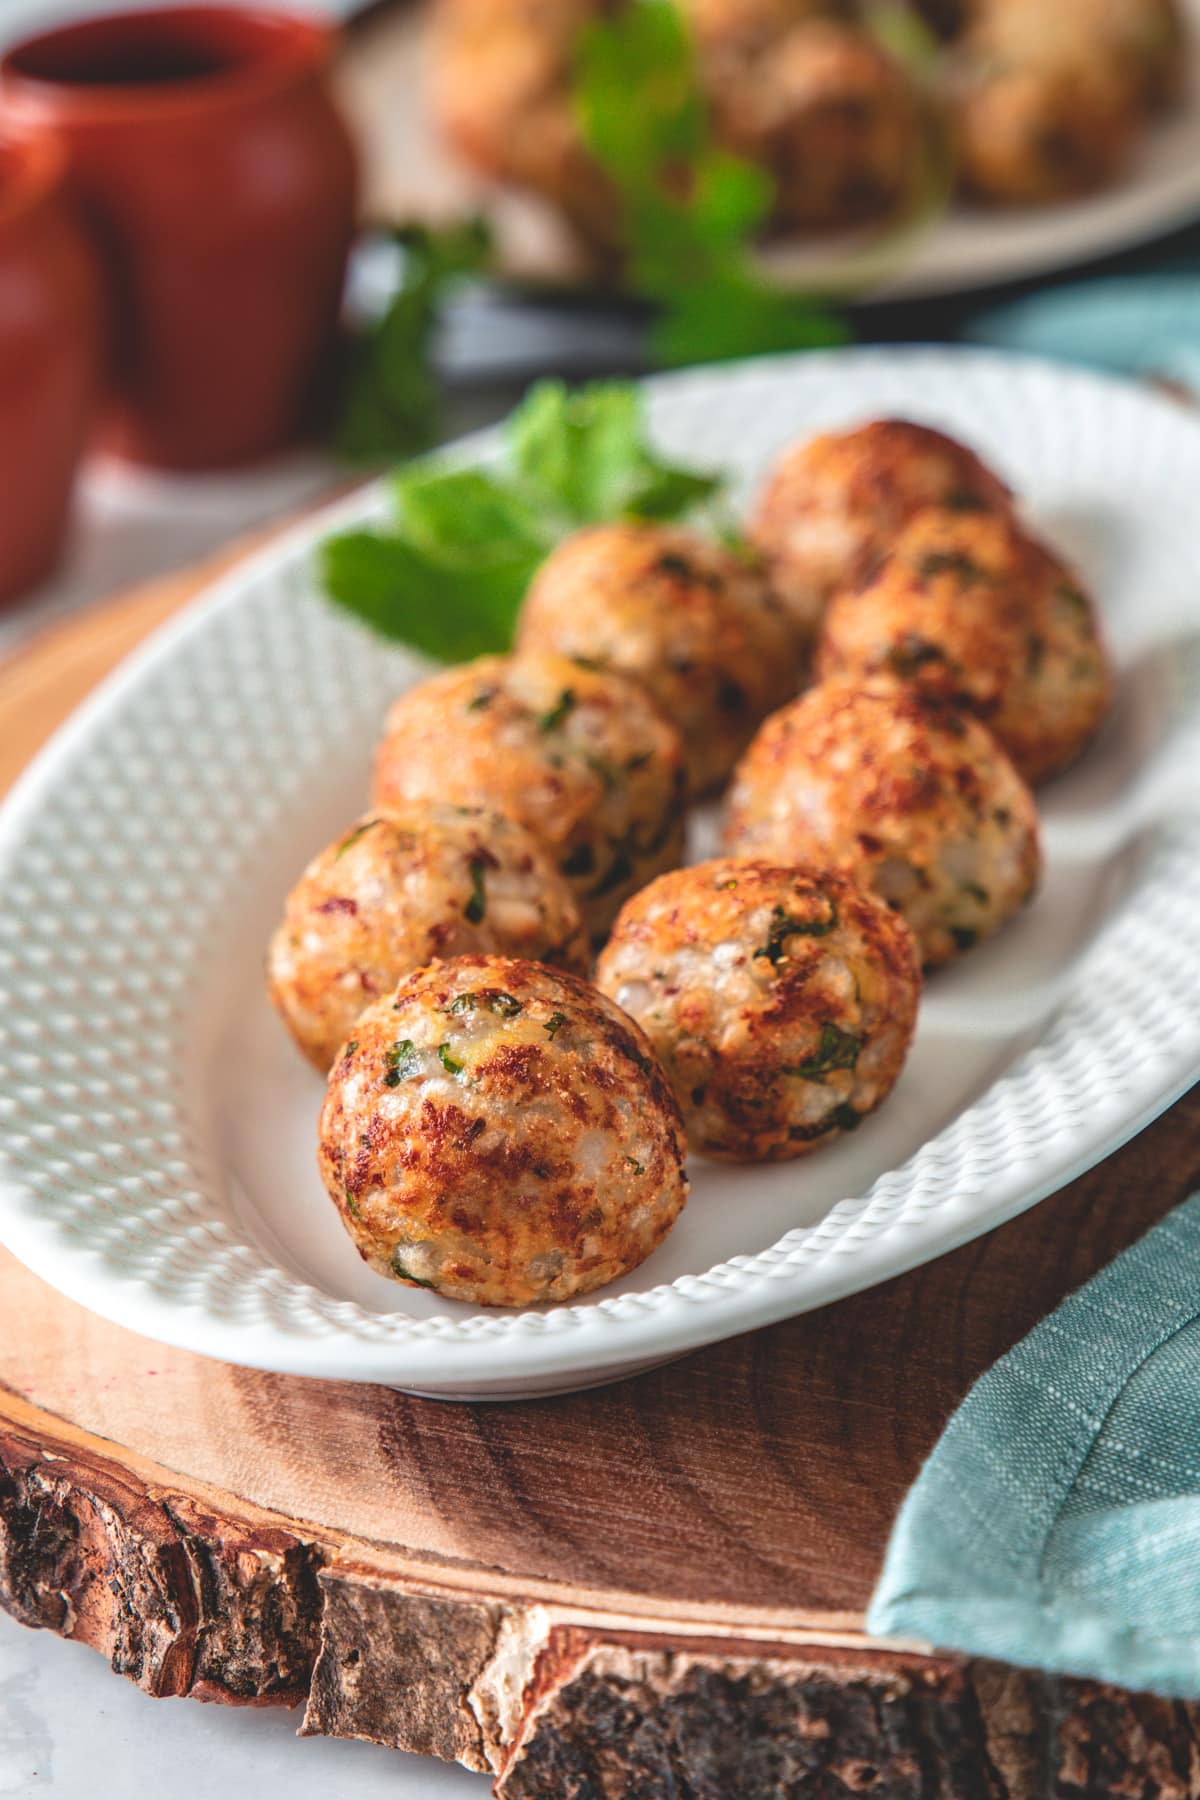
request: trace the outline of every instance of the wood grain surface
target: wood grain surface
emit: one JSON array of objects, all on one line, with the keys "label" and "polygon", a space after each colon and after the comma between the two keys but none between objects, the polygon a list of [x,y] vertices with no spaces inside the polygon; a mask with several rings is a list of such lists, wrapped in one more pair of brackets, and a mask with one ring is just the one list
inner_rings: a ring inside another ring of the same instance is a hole
[{"label": "wood grain surface", "polygon": [[[259,1703],[305,1700],[308,1731],[368,1737],[491,1769],[508,1800],[555,1796],[752,1800],[757,1796],[1100,1796],[1178,1797],[1200,1793],[1200,1716],[1194,1708],[866,1641],[861,1619],[900,1498],[968,1385],[1062,1297],[1200,1183],[1200,1096],[1194,1094],[1108,1162],[1012,1224],[912,1274],[826,1310],[701,1352],[642,1377],[584,1395],[500,1406],[438,1404],[375,1388],[303,1381],[238,1369],[161,1347],[83,1313],[0,1253],[0,1602],[19,1618],[90,1642],[150,1691]],[[5,783],[96,679],[213,571],[158,584],[46,634],[0,672],[0,774]]]}]

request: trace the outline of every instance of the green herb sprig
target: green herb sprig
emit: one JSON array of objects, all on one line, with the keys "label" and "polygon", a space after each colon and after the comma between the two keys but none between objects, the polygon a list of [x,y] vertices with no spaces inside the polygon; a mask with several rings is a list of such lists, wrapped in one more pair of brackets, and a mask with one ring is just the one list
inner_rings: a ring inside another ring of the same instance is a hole
[{"label": "green herb sprig", "polygon": [[848,339],[847,327],[825,304],[772,287],[757,270],[752,253],[753,242],[771,214],[774,184],[764,169],[721,148],[714,138],[698,69],[696,48],[677,0],[638,0],[582,30],[577,45],[572,97],[584,143],[613,183],[621,206],[628,249],[628,284],[659,308],[650,343],[655,360],[674,365],[841,344]]},{"label": "green herb sprig", "polygon": [[404,254],[400,285],[382,316],[351,343],[343,379],[333,447],[346,462],[377,466],[424,448],[435,439],[440,421],[440,392],[432,360],[432,342],[441,306],[450,291],[468,276],[482,272],[491,257],[491,231],[485,221],[474,219],[442,228],[415,225],[398,227],[389,235]]},{"label": "green herb sprig", "polygon": [[399,472],[391,484],[396,517],[384,528],[358,528],[332,536],[321,546],[320,571],[326,594],[389,640],[402,641],[439,660],[454,661],[509,649],[520,602],[540,563],[564,534],[586,525],[622,518],[677,520],[715,501],[724,477],[666,462],[650,446],[640,392],[629,382],[602,382],[576,389],[549,380],[535,386],[507,424],[504,458],[492,467],[463,467],[426,459]]}]

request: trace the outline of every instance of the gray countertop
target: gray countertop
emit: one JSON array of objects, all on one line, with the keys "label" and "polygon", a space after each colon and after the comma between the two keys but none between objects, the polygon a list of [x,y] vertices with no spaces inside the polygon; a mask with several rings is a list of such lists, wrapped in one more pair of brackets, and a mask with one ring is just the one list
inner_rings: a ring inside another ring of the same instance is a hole
[{"label": "gray countertop", "polygon": [[459,1768],[362,1743],[296,1737],[300,1714],[282,1709],[228,1707],[150,1698],[114,1673],[95,1652],[47,1633],[25,1630],[0,1613],[0,1796],[19,1800],[175,1800],[260,1800],[261,1796],[286,1794],[289,1800],[327,1800],[352,1793],[359,1800],[486,1800],[488,1780]]}]

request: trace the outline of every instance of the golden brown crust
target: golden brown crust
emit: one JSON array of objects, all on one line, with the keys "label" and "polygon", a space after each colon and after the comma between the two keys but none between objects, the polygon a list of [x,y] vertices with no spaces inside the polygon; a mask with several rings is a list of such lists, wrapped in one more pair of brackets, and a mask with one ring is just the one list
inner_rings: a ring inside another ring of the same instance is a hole
[{"label": "golden brown crust", "polygon": [[1179,99],[1187,84],[1188,58],[1188,30],[1178,0],[1067,0],[1063,12],[1077,19],[1078,41],[1103,55],[1121,69],[1147,113],[1161,110]]},{"label": "golden brown crust", "polygon": [[595,527],[568,538],[546,561],[532,584],[522,611],[517,640],[519,650],[549,649],[591,668],[610,669],[638,681],[683,737],[688,754],[690,791],[697,796],[723,783],[762,718],[796,691],[800,650],[789,618],[757,568],[725,547],[678,527],[620,523]]},{"label": "golden brown crust", "polygon": [[920,142],[921,118],[916,96],[906,72],[866,30],[828,18],[810,18],[786,26],[751,49],[743,42],[705,55],[706,82],[719,135],[732,150],[761,164],[774,176],[776,223],[795,229],[826,229],[875,219],[896,209],[910,190]]},{"label": "golden brown crust", "polygon": [[1036,784],[1064,768],[1080,754],[1103,720],[1110,704],[1112,677],[1092,604],[1077,575],[1004,515],[961,513],[931,508],[919,514],[898,536],[888,557],[856,587],[842,590],[828,608],[816,657],[819,677],[879,678],[909,684],[930,695],[962,705],[986,722],[1027,781]]},{"label": "golden brown crust", "polygon": [[945,85],[957,142],[961,177],[968,192],[987,201],[1025,205],[1068,198],[1110,183],[1123,171],[1146,113],[1163,108],[1181,91],[1186,63],[1183,25],[1173,0],[1002,0],[980,0],[970,28],[948,62]]},{"label": "golden brown crust", "polygon": [[605,251],[614,248],[620,236],[618,203],[609,181],[584,147],[569,97],[573,49],[579,30],[602,9],[602,0],[440,0],[434,11],[433,61],[431,72],[433,107],[441,129],[462,158],[488,177],[532,189],[559,207],[584,238]]},{"label": "golden brown crust", "polygon": [[903,419],[883,418],[844,432],[821,435],[787,449],[775,464],[752,511],[749,537],[763,556],[770,579],[805,634],[812,636],[833,593],[857,578],[886,552],[897,533],[917,512],[930,505],[948,505],[964,510],[1010,511],[1011,491],[969,448],[936,429]]},{"label": "golden brown crust", "polygon": [[892,686],[829,682],[814,688],[766,722],[740,764],[731,788],[722,846],[731,855],[762,857],[778,863],[826,862],[856,879],[903,914],[916,936],[926,969],[944,963],[997,930],[1033,895],[1040,869],[1038,819],[1033,797],[989,731],[957,709]]},{"label": "golden brown crust", "polygon": [[1043,204],[1081,196],[1112,183],[1127,163],[1138,124],[1138,109],[1129,84],[1115,67],[1097,59],[1083,62],[1013,63],[993,58],[982,45],[967,41],[947,86],[960,181],[969,196],[992,203],[1019,205]]},{"label": "golden brown crust", "polygon": [[435,958],[475,951],[525,957],[586,974],[589,965],[588,946],[575,896],[547,853],[527,829],[499,814],[436,802],[420,802],[391,813],[367,814],[313,860],[288,896],[283,917],[267,952],[269,993],[299,1047],[319,1069],[326,1072],[362,1010],[404,976]]},{"label": "golden brown crust", "polygon": [[437,675],[402,694],[392,707],[375,762],[374,804],[389,809],[413,800],[441,799],[503,811],[523,824],[542,842],[572,886],[589,932],[602,934],[624,899],[651,877],[681,860],[683,838],[685,769],[682,741],[638,686],[618,675],[586,670],[553,653],[528,652],[521,655],[485,657]]},{"label": "golden brown crust", "polygon": [[598,965],[597,983],[644,1026],[677,1093],[693,1147],[711,1157],[732,1160],[792,1159],[853,1128],[884,1099],[901,1071],[914,1028],[921,981],[915,946],[905,922],[843,873],[821,868],[779,867],[759,860],[722,858],[662,876],[624,907]]},{"label": "golden brown crust", "polygon": [[643,1032],[587,982],[541,965],[499,957],[465,956],[419,970],[364,1013],[332,1073],[320,1121],[319,1166],[327,1189],[363,1258],[382,1274],[477,1304],[515,1306],[568,1299],[592,1290],[637,1266],[665,1237],[686,1200],[685,1141],[675,1100]]},{"label": "golden brown crust", "polygon": [[1003,76],[1018,71],[1064,71],[1086,78],[1092,75],[1121,92],[1139,113],[1159,110],[1178,95],[1185,81],[1187,32],[1177,0],[1058,0],[1050,7],[1041,0],[974,0],[970,26],[962,44],[962,55],[950,64],[953,71],[964,62],[980,76]]}]

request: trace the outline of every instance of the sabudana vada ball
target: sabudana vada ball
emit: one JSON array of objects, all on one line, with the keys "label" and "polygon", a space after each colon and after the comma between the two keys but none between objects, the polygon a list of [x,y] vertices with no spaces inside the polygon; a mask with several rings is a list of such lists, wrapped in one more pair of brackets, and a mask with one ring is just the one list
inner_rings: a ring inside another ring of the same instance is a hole
[{"label": "sabudana vada ball", "polygon": [[859,686],[839,680],[818,685],[766,721],[739,765],[730,792],[722,846],[730,854],[781,863],[826,863],[853,877],[905,916],[927,969],[946,962],[997,930],[1032,897],[1040,870],[1038,815],[1032,795],[988,729],[958,709],[892,685]]},{"label": "sabudana vada ball", "polygon": [[586,973],[589,948],[572,890],[529,830],[498,813],[427,800],[363,818],[313,860],[290,893],[267,955],[270,994],[298,1046],[320,1070],[327,1070],[362,1010],[408,973],[436,958],[477,950],[524,957]]},{"label": "sabudana vada ball", "polygon": [[319,1130],[319,1164],[324,1183],[362,1257],[378,1272],[454,1299],[488,1305],[520,1306],[581,1296],[639,1265],[665,1237],[686,1201],[685,1140],[674,1096],[640,1028],[585,981],[542,965],[499,957],[464,956],[420,969],[365,1012],[331,1073]]},{"label": "sabudana vada ball", "polygon": [[602,935],[624,899],[656,874],[678,863],[682,853],[686,772],[682,740],[640,687],[620,675],[585,669],[556,654],[532,651],[512,656],[488,656],[437,675],[402,694],[390,711],[374,767],[374,805],[389,810],[416,800],[440,799],[498,810],[517,820],[539,839],[571,886],[590,934]]},{"label": "sabudana vada ball", "polygon": [[751,516],[749,537],[763,557],[769,579],[807,637],[815,633],[830,597],[884,555],[897,532],[919,511],[932,504],[959,510],[1010,510],[1010,490],[970,449],[938,430],[903,419],[884,418],[844,432],[822,434],[786,450],[772,468]]},{"label": "sabudana vada ball", "polygon": [[518,629],[518,650],[552,650],[586,667],[615,671],[639,682],[683,736],[692,795],[700,795],[723,783],[760,720],[797,691],[799,647],[791,620],[757,568],[730,549],[679,527],[619,522],[586,530],[567,538],[542,565],[525,599]]},{"label": "sabudana vada ball", "polygon": [[708,93],[718,135],[729,148],[763,166],[775,180],[774,217],[779,224],[796,229],[846,227],[896,211],[911,190],[921,146],[921,110],[908,72],[868,30],[832,19],[813,17],[788,26],[753,53],[705,57]]},{"label": "sabudana vada ball", "polygon": [[983,66],[999,73],[1016,68],[1061,68],[1098,71],[1117,84],[1146,112],[1158,111],[1176,97],[1187,78],[1187,32],[1177,0],[1057,0],[1049,7],[1041,0],[977,0],[966,46]]},{"label": "sabudana vada ball", "polygon": [[960,181],[967,194],[981,201],[1020,206],[1046,204],[1085,195],[1112,183],[1128,161],[1137,123],[1137,109],[1126,82],[1102,63],[993,64],[982,56],[966,64],[950,88],[951,112]]},{"label": "sabudana vada ball", "polygon": [[901,1071],[913,1033],[921,980],[914,939],[903,919],[846,875],[826,868],[777,866],[765,861],[725,857],[663,875],[626,904],[598,963],[597,983],[644,1028],[678,1097],[693,1148],[715,1159],[751,1161],[793,1159],[853,1129],[886,1098]]},{"label": "sabudana vada ball", "polygon": [[1025,534],[1012,517],[929,509],[915,518],[897,537],[890,555],[859,585],[842,590],[828,608],[816,657],[819,677],[888,678],[965,707],[986,722],[1026,781],[1036,784],[1062,769],[1080,754],[1106,715],[1112,688],[1110,669],[1091,602],[1078,577],[1042,545]]}]

